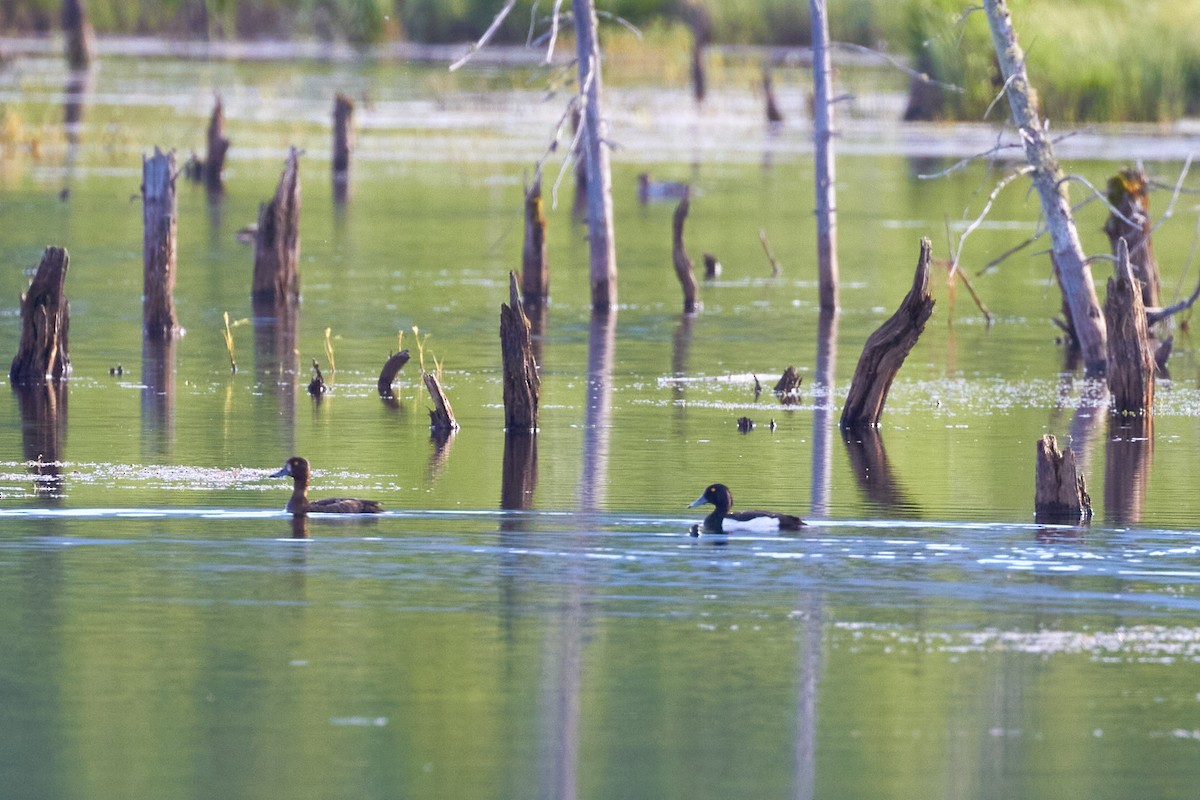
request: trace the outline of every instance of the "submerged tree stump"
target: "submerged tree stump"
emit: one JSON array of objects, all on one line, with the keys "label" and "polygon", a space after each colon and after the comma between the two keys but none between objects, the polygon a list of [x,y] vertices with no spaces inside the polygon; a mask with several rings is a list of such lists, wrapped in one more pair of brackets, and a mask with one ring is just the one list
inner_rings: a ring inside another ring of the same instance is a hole
[{"label": "submerged tree stump", "polygon": [[94,30],[87,18],[85,0],[63,0],[62,9],[62,26],[66,41],[66,54],[69,66],[73,69],[79,70],[86,69],[91,61],[94,42]]},{"label": "submerged tree stump", "polygon": [[672,227],[672,254],[675,271],[682,288],[684,297],[683,309],[684,313],[694,313],[698,307],[697,294],[698,286],[694,273],[692,263],[686,252],[683,237],[684,226],[690,207],[689,192],[685,190],[684,195],[675,209]]},{"label": "submerged tree stump", "polygon": [[255,243],[255,257],[252,290],[252,300],[256,306],[294,304],[299,301],[299,223],[301,204],[301,195],[298,163],[299,151],[292,147],[280,178],[274,198],[260,207]]},{"label": "submerged tree stump", "polygon": [[19,347],[10,367],[10,382],[15,385],[42,383],[67,377],[71,369],[68,350],[69,304],[64,293],[69,257],[66,249],[47,246],[28,290],[21,297],[21,334]]},{"label": "submerged tree stump", "polygon": [[931,241],[924,237],[920,244],[920,255],[910,290],[895,313],[868,338],[855,370],[840,422],[842,429],[864,426],[878,426],[890,386],[908,354],[915,345],[936,304],[929,291],[929,274],[932,258]]},{"label": "submerged tree stump", "polygon": [[173,297],[176,280],[176,239],[177,230],[176,165],[174,152],[164,153],[156,146],[153,155],[143,158],[142,200],[143,210],[143,252],[144,282],[143,305],[143,332],[146,339],[154,341],[165,341],[177,337],[180,333]]},{"label": "submerged tree stump", "polygon": [[1142,169],[1126,168],[1111,178],[1108,183],[1108,201],[1120,214],[1110,212],[1103,228],[1109,239],[1112,255],[1118,256],[1118,242],[1123,239],[1127,245],[1132,274],[1141,284],[1142,303],[1146,307],[1156,307],[1160,305],[1160,272],[1152,248],[1151,231],[1152,227],[1149,209],[1148,180]]},{"label": "submerged tree stump", "polygon": [[504,375],[503,398],[505,410],[506,429],[511,433],[533,431],[537,428],[540,380],[532,350],[529,319],[525,315],[519,293],[515,274],[510,272],[510,301],[508,305],[501,304],[500,317],[500,334]]},{"label": "submerged tree stump", "polygon": [[525,303],[531,306],[540,306],[548,296],[549,286],[549,271],[546,247],[546,235],[547,221],[543,211],[541,188],[541,177],[539,173],[525,193],[525,232],[522,255],[522,289]]},{"label": "submerged tree stump", "polygon": [[382,369],[377,382],[377,389],[380,396],[385,399],[393,398],[392,385],[397,375],[410,358],[409,350],[405,349],[390,356]]},{"label": "submerged tree stump", "polygon": [[1123,239],[1117,241],[1117,261],[1116,274],[1108,279],[1104,314],[1107,326],[1107,378],[1111,399],[1111,413],[1122,415],[1147,416],[1152,413],[1154,394],[1154,380],[1156,368],[1154,349],[1150,343],[1141,284],[1134,276],[1126,243]]},{"label": "submerged tree stump", "polygon": [[455,431],[459,429],[453,410],[436,374],[424,372],[422,376],[424,384],[429,392],[434,408],[429,410],[431,431]]},{"label": "submerged tree stump", "polygon": [[350,173],[350,157],[354,142],[353,117],[354,106],[352,101],[341,92],[335,95],[333,110],[332,137],[332,174],[334,197],[335,201],[341,203],[346,201],[349,193]]},{"label": "submerged tree stump", "polygon": [[791,405],[799,402],[802,378],[794,366],[789,366],[785,370],[780,379],[773,388],[773,392],[777,395],[781,403],[785,405]]},{"label": "submerged tree stump", "polygon": [[1035,517],[1038,522],[1077,524],[1091,519],[1092,513],[1090,498],[1086,490],[1083,476],[1077,470],[1075,454],[1070,448],[1060,452],[1054,435],[1045,434],[1037,442],[1037,457],[1035,477]]}]

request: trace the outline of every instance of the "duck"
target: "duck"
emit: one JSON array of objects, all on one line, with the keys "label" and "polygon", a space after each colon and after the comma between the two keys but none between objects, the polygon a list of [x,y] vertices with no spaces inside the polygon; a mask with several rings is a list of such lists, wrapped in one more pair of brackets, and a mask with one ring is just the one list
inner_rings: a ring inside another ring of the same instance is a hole
[{"label": "duck", "polygon": [[658,201],[680,200],[689,195],[690,187],[688,183],[667,181],[656,181],[651,179],[648,173],[643,172],[638,175],[638,194],[639,202],[643,204]]},{"label": "duck", "polygon": [[332,498],[310,501],[307,496],[310,474],[310,464],[304,457],[291,457],[286,461],[281,469],[269,477],[281,477],[292,476],[294,483],[293,493],[284,510],[295,515],[304,515],[308,513],[364,514],[380,513],[384,510],[378,501],[346,498]]},{"label": "duck", "polygon": [[733,502],[732,493],[728,487],[720,483],[709,484],[701,496],[687,507],[692,508],[711,503],[716,507],[705,519],[701,525],[695,526],[692,530],[692,536],[698,536],[701,530],[708,532],[753,531],[798,530],[806,524],[800,517],[793,515],[761,510],[753,510],[730,512]]}]

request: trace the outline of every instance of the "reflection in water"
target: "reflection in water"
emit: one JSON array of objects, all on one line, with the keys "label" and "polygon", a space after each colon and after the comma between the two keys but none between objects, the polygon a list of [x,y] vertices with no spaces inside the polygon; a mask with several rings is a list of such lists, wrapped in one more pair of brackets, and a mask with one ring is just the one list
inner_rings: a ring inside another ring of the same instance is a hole
[{"label": "reflection in water", "polygon": [[1106,452],[1105,486],[1104,490],[1106,522],[1116,525],[1136,524],[1140,522],[1144,509],[1145,497],[1153,455],[1153,419],[1149,417],[1120,417],[1110,414],[1109,425],[1109,434]]},{"label": "reflection in water", "polygon": [[583,465],[580,488],[580,508],[584,511],[596,511],[605,499],[611,417],[612,372],[615,344],[616,312],[594,312],[590,319],[587,370],[587,389],[583,446]]},{"label": "reflection in water", "polygon": [[176,340],[172,338],[165,341],[143,340],[141,417],[142,421],[142,447],[153,460],[162,460],[170,455],[174,441],[174,413]]},{"label": "reflection in water", "polygon": [[1077,407],[1072,417],[1069,429],[1071,449],[1075,452],[1077,468],[1086,481],[1091,471],[1092,458],[1099,432],[1107,416],[1108,394],[1107,381],[1101,380],[1085,379],[1081,388]]},{"label": "reflection in water", "polygon": [[796,607],[803,610],[803,630],[798,637],[797,670],[797,711],[795,753],[794,797],[798,800],[813,800],[815,793],[815,757],[817,741],[817,712],[818,688],[822,659],[822,594],[806,591],[799,596]]},{"label": "reflection in water", "polygon": [[291,536],[294,539],[309,539],[308,520],[308,515],[300,514],[298,515],[292,515],[290,520]]},{"label": "reflection in water", "polygon": [[816,360],[813,376],[813,395],[814,409],[813,418],[812,481],[810,499],[810,513],[815,516],[827,516],[830,502],[831,471],[833,430],[836,418],[833,406],[836,359],[836,344],[838,329],[838,312],[834,310],[822,310],[819,319]]},{"label": "reflection in water", "polygon": [[433,446],[426,469],[426,481],[431,484],[436,481],[447,465],[450,453],[455,437],[455,431],[442,428],[431,428],[430,435],[430,442]]},{"label": "reflection in water", "polygon": [[678,379],[672,383],[672,390],[679,417],[686,410],[683,405],[686,393],[686,381],[681,379],[688,374],[688,356],[692,338],[694,314],[683,313],[673,335],[672,364],[672,376]]},{"label": "reflection in water", "polygon": [[[518,432],[508,431],[505,436],[503,456],[503,465],[500,508],[504,510],[527,510],[532,507],[533,496],[536,489],[538,475],[537,454],[537,434],[532,432]],[[502,526],[515,521],[507,519],[502,521]]]},{"label": "reflection in water", "polygon": [[920,512],[916,504],[906,498],[904,493],[899,487],[889,463],[881,434],[877,429],[868,427],[842,431],[851,466],[859,487],[872,502],[894,514],[904,517],[918,517]]},{"label": "reflection in water", "polygon": [[263,396],[274,397],[277,403],[276,416],[280,421],[282,437],[280,443],[289,453],[294,450],[294,424],[296,408],[296,389],[299,378],[298,355],[296,348],[296,335],[298,320],[298,310],[294,304],[284,302],[277,304],[255,304],[253,322],[255,346],[255,377],[263,387]]},{"label": "reflection in water", "polygon": [[23,455],[34,478],[33,490],[35,495],[59,501],[64,497],[63,480],[58,467],[62,459],[67,427],[67,384],[63,381],[48,381],[44,383],[13,386],[13,391],[17,396],[22,423]]}]

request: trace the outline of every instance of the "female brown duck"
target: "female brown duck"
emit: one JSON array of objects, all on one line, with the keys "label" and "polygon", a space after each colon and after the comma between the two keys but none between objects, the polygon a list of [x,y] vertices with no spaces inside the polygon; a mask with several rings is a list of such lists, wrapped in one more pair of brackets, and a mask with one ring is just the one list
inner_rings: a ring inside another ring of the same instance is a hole
[{"label": "female brown duck", "polygon": [[279,477],[291,476],[294,481],[294,490],[284,510],[296,515],[311,513],[365,514],[383,512],[382,506],[377,501],[345,498],[332,498],[310,501],[307,496],[310,473],[309,461],[301,457],[292,457],[287,460],[282,469],[270,476]]}]

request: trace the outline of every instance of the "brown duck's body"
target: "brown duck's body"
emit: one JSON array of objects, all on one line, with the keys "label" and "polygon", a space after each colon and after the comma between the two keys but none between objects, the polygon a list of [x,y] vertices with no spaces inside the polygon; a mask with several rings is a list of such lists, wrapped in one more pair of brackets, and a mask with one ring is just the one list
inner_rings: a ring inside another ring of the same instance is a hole
[{"label": "brown duck's body", "polygon": [[307,496],[310,473],[309,461],[301,457],[291,457],[281,469],[270,477],[279,477],[292,476],[294,483],[293,493],[285,508],[286,511],[295,515],[303,515],[309,513],[361,514],[381,513],[384,509],[377,501],[348,498],[330,498],[310,501]]}]

